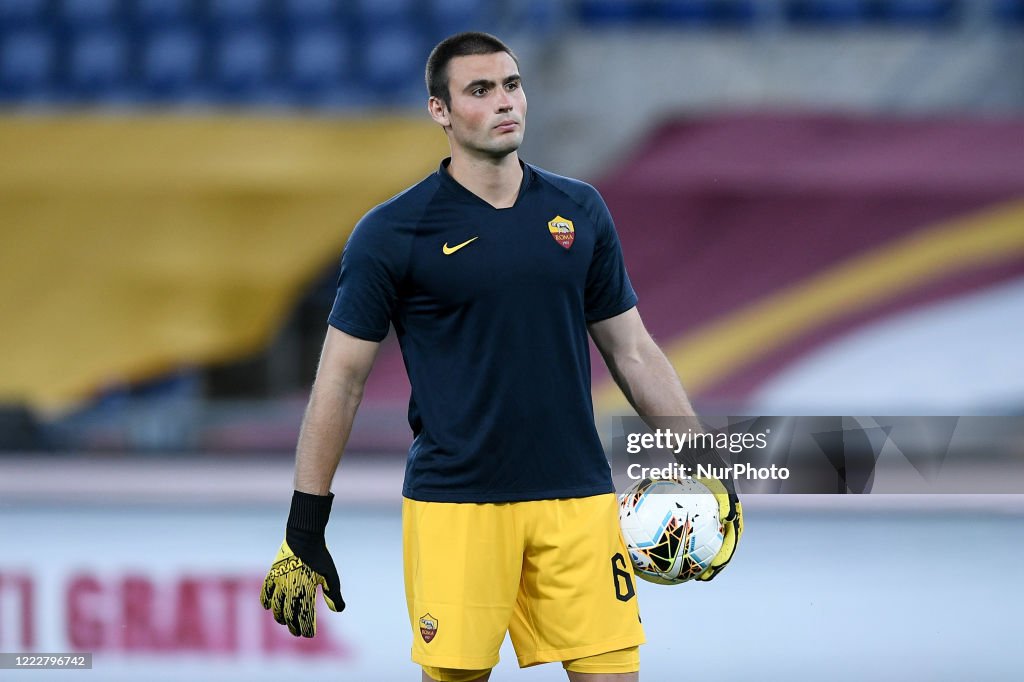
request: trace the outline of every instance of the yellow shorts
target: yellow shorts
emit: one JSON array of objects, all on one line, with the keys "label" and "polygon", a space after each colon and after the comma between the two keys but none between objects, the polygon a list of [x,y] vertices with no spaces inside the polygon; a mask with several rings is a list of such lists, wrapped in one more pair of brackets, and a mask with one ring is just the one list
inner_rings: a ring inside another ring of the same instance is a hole
[{"label": "yellow shorts", "polygon": [[582,498],[489,504],[403,501],[403,539],[406,598],[413,635],[412,660],[426,667],[482,671],[496,666],[506,631],[510,635],[521,667],[556,661],[568,661],[634,647],[644,642],[636,595],[634,575],[620,531],[616,496],[609,494]]}]

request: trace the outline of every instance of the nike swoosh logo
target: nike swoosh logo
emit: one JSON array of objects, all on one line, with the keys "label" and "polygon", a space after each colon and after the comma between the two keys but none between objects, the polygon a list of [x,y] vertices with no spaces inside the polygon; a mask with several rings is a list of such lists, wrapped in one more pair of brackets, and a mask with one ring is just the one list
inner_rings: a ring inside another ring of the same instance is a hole
[{"label": "nike swoosh logo", "polygon": [[450,255],[456,252],[479,238],[479,235],[466,241],[451,247],[448,246],[447,241],[443,246],[442,250],[444,255]]}]

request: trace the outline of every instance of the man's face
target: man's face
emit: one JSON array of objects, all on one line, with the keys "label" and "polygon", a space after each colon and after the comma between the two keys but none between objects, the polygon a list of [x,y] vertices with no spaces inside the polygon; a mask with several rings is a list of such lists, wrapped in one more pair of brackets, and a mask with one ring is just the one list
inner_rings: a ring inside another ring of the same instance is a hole
[{"label": "man's face", "polygon": [[523,141],[527,103],[516,64],[510,55],[504,52],[454,57],[448,64],[449,89],[451,104],[450,109],[434,97],[430,100],[430,108],[433,118],[449,130],[451,144],[475,155],[502,157],[517,150]]}]

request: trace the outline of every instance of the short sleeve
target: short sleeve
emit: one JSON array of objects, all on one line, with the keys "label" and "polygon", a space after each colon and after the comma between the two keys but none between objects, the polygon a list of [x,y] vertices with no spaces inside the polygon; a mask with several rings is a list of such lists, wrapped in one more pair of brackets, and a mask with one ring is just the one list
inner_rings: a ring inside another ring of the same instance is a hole
[{"label": "short sleeve", "polygon": [[610,212],[600,194],[593,190],[594,200],[593,210],[597,232],[595,247],[591,263],[588,270],[584,301],[586,321],[591,324],[623,313],[636,305],[637,299],[627,273],[620,244]]},{"label": "short sleeve", "polygon": [[335,300],[329,318],[329,324],[346,333],[362,339],[379,342],[386,337],[396,304],[398,285],[402,270],[396,240],[391,238],[390,227],[371,212],[361,220],[352,233],[343,251]]}]

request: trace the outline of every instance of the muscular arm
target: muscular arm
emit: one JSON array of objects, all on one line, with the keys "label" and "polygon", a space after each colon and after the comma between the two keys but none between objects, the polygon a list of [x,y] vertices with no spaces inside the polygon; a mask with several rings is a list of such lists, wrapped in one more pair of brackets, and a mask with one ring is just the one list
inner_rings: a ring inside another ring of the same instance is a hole
[{"label": "muscular arm", "polygon": [[379,349],[379,343],[359,339],[329,326],[323,349],[317,374],[303,421],[297,446],[294,488],[299,491],[317,495],[327,495],[345,445],[350,434],[355,415],[363,394],[365,383]]},{"label": "muscular arm", "polygon": [[684,417],[688,427],[700,430],[699,424],[676,371],[646,330],[638,312],[635,307],[619,315],[590,325],[589,330],[615,381],[638,414],[652,427],[659,426],[651,423],[653,417]]}]

